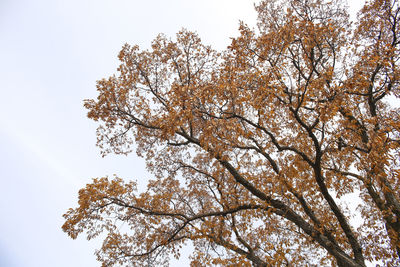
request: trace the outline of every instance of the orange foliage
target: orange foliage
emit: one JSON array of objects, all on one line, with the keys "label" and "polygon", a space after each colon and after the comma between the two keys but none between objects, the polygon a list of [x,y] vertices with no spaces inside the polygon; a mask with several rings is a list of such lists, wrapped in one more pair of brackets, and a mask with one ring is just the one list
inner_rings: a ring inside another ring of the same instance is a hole
[{"label": "orange foliage", "polygon": [[[400,164],[400,109],[387,101],[399,97],[399,4],[397,0],[369,0],[359,13],[357,22],[352,27],[345,5],[339,0],[265,0],[256,6],[259,17],[258,32],[240,24],[240,34],[225,51],[219,53],[204,45],[196,34],[185,30],[178,33],[175,42],[160,34],[153,42],[151,50],[141,50],[136,46],[125,45],[119,55],[121,62],[118,75],[98,81],[98,99],[84,101],[90,118],[99,122],[98,143],[104,155],[111,152],[119,154],[129,153],[134,143],[139,155],[145,158],[155,180],[150,181],[146,192],[137,193],[134,182],[127,183],[120,179],[96,179],[79,192],[79,207],[66,212],[63,230],[73,238],[85,231],[89,239],[103,232],[107,235],[97,255],[103,266],[118,264],[132,266],[167,265],[169,254],[179,258],[179,250],[188,242],[193,242],[192,266],[214,265],[227,266],[365,266],[366,262],[376,261],[387,266],[400,266]],[[356,192],[362,201],[357,211],[348,209],[343,197]],[[358,213],[363,223],[357,227],[349,222]]]}]

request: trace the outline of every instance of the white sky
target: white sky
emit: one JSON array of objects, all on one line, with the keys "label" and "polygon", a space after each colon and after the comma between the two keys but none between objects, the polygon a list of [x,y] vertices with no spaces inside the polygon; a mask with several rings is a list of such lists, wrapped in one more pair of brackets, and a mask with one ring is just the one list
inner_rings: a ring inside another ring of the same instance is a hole
[{"label": "white sky", "polygon": [[[109,156],[102,159],[95,145],[95,134],[96,124],[86,118],[86,112],[82,105],[83,99],[96,97],[95,81],[113,74],[118,66],[117,55],[124,43],[138,44],[143,48],[149,47],[151,40],[160,32],[172,37],[183,27],[197,31],[204,42],[222,50],[230,43],[229,37],[237,35],[238,21],[243,20],[251,25],[255,24],[256,15],[252,0],[146,0],[34,0],[0,0],[0,91],[1,95],[0,114],[0,266],[16,267],[99,266],[93,254],[95,247],[99,246],[98,242],[89,242],[85,239],[71,240],[60,228],[63,222],[62,215],[67,209],[77,205],[77,192],[94,177],[116,174],[122,177],[138,179],[143,188],[150,175],[145,172],[144,162],[133,154],[128,157]],[[186,266],[187,262],[181,261],[179,266]]]}]

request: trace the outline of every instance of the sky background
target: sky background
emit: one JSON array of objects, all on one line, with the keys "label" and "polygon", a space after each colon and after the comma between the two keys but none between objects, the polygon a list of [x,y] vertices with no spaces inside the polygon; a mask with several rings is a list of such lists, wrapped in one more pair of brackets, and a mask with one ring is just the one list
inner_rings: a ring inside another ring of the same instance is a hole
[{"label": "sky background", "polygon": [[[83,99],[96,98],[95,81],[112,75],[118,66],[117,56],[124,43],[137,44],[146,50],[159,32],[172,37],[183,27],[197,32],[205,44],[210,44],[216,49],[221,50],[231,43],[229,37],[236,36],[240,19],[251,25],[255,25],[256,14],[251,0],[141,0],[0,0],[0,183],[0,266],[10,267],[99,266],[93,254],[96,247],[100,247],[100,240],[88,241],[82,236],[76,240],[71,239],[60,229],[63,222],[62,214],[72,207],[76,207],[78,190],[91,182],[91,178],[114,174],[127,179],[137,179],[142,190],[151,175],[146,172],[144,162],[133,153],[128,156],[108,156],[102,159],[96,145],[96,123],[86,118],[86,110],[82,107]],[[179,261],[179,266],[187,266],[187,260]]]}]

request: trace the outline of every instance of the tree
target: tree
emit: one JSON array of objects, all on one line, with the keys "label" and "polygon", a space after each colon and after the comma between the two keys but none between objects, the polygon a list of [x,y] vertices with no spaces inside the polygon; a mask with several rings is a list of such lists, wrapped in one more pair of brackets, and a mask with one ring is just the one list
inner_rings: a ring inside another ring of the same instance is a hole
[{"label": "tree", "polygon": [[[161,34],[153,41],[151,50],[141,50],[136,46],[125,45],[119,55],[121,63],[118,75],[98,81],[98,99],[84,101],[90,118],[99,122],[98,144],[104,153],[128,154],[135,143],[137,153],[146,159],[147,166],[155,178],[149,182],[147,192],[137,193],[135,182],[126,182],[119,178],[98,178],[79,191],[79,206],[66,212],[63,230],[75,239],[81,232],[86,232],[89,239],[104,233],[104,244],[96,254],[103,265],[125,264],[130,266],[167,265],[169,255],[179,256],[180,248],[188,242],[193,242],[192,266],[214,265],[227,266],[319,266],[323,265],[362,266],[373,261],[389,266],[400,265],[400,109],[388,101],[399,97],[399,2],[395,0],[370,0],[362,9],[354,26],[350,23],[345,4],[338,0],[264,0],[255,7],[258,13],[258,31],[251,29],[244,24],[239,25],[240,34],[224,52],[217,52],[202,43],[196,34],[183,29],[174,42]],[[357,210],[348,209],[344,196],[357,195],[360,202]],[[361,218],[359,224],[353,220],[354,216]]]}]

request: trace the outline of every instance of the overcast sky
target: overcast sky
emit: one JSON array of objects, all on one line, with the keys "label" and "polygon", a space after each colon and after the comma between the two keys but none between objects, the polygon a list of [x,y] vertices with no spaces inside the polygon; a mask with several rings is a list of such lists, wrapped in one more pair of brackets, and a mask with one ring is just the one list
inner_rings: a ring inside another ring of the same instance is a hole
[{"label": "overcast sky", "polygon": [[[143,48],[148,48],[152,39],[160,32],[172,37],[183,27],[197,31],[203,42],[221,50],[231,43],[229,38],[237,34],[239,19],[255,26],[256,14],[251,0],[141,0],[0,0],[0,91],[1,95],[0,118],[0,266],[14,267],[99,266],[93,253],[99,242],[89,242],[82,237],[72,241],[60,228],[63,222],[62,215],[67,209],[77,205],[77,192],[94,177],[117,174],[125,179],[138,179],[142,189],[150,175],[145,171],[144,162],[133,154],[127,157],[110,155],[103,159],[95,145],[96,138],[95,134],[96,124],[86,118],[86,113],[81,100],[96,97],[95,81],[112,75],[118,66],[117,55],[124,43],[138,44]],[[186,266],[187,262],[183,260],[178,266]]]}]

